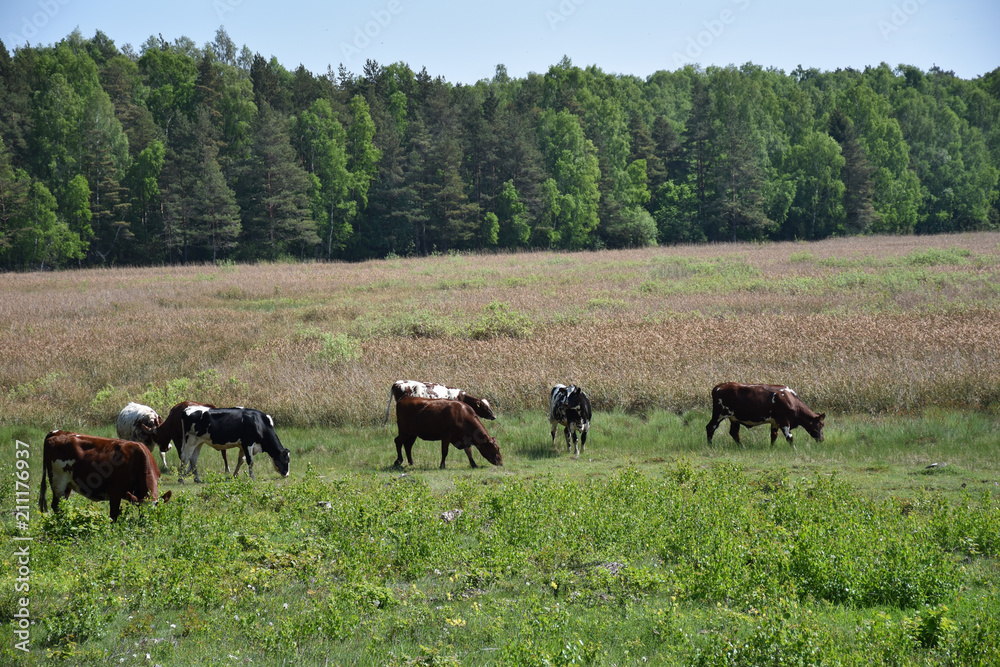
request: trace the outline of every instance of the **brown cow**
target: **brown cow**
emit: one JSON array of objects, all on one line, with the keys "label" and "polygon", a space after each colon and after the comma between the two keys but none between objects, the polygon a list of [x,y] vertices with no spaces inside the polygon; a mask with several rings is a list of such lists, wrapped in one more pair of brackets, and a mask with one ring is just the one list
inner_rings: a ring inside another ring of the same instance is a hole
[{"label": "brown cow", "polygon": [[445,399],[430,399],[403,395],[397,402],[397,421],[399,434],[395,439],[397,458],[394,465],[402,465],[404,446],[409,465],[413,466],[412,447],[417,438],[433,441],[440,440],[442,444],[440,469],[444,469],[450,444],[464,451],[468,457],[471,467],[477,467],[471,453],[470,446],[475,446],[483,457],[493,465],[502,466],[502,458],[496,439],[489,435],[473,409],[463,402]]},{"label": "brown cow", "polygon": [[744,384],[730,382],[716,385],[712,391],[713,416],[706,427],[708,441],[710,444],[715,431],[724,419],[730,419],[730,435],[740,445],[739,429],[741,425],[749,428],[766,423],[771,425],[771,442],[773,446],[780,428],[789,444],[794,446],[791,430],[799,426],[803,427],[817,441],[822,442],[825,413],[817,414],[804,403],[793,390],[784,385]]},{"label": "brown cow", "polygon": [[387,422],[393,401],[405,396],[412,396],[436,399],[447,399],[460,401],[470,406],[481,419],[495,420],[496,416],[488,400],[475,397],[467,393],[463,390],[431,382],[404,380],[398,380],[391,386],[390,395],[383,423]]},{"label": "brown cow", "polygon": [[[110,500],[110,519],[115,522],[121,512],[120,507],[122,499],[137,504],[149,498],[155,501],[158,495],[159,468],[146,445],[132,441],[84,435],[57,430],[49,433],[44,440],[42,481],[40,486],[39,509],[46,513],[46,480],[51,483],[53,496],[52,505],[54,511],[58,511],[60,500],[68,497],[72,490],[94,501]],[[161,497],[165,502],[171,496],[169,491]]]}]

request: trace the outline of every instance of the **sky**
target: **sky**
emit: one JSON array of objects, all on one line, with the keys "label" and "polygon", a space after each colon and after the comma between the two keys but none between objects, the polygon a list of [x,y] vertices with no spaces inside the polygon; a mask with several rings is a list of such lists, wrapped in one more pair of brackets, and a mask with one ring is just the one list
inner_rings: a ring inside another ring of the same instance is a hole
[{"label": "sky", "polygon": [[320,76],[340,64],[360,75],[368,58],[384,65],[400,61],[453,83],[471,83],[493,76],[500,63],[512,78],[543,72],[566,56],[577,66],[595,65],[605,72],[646,77],[658,70],[674,70],[690,62],[708,67],[752,63],[791,72],[798,66],[828,70],[885,63],[914,65],[925,71],[935,66],[969,80],[1000,67],[1000,2],[993,0],[716,0],[689,2],[641,0],[515,0],[493,1],[367,0],[323,2],[319,0],[163,0],[151,3],[140,0],[3,0],[0,7],[0,37],[6,46],[55,44],[77,28],[87,39],[100,29],[120,47],[128,42],[138,51],[151,34],[172,41],[185,35],[200,46],[212,40],[221,25],[233,41],[295,70],[300,64]]}]

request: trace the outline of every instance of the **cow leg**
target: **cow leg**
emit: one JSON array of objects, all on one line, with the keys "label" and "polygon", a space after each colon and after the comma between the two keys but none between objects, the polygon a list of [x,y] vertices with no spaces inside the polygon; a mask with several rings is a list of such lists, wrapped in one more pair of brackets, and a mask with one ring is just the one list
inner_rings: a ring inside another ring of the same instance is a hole
[{"label": "cow leg", "polygon": [[[245,459],[244,453],[241,448],[238,457],[238,459],[235,470],[233,473],[233,478],[238,477],[238,473]],[[227,450],[220,450],[224,457]],[[228,472],[228,464],[226,472]]]},{"label": "cow leg", "polygon": [[772,424],[770,431],[770,437],[771,445],[774,446],[779,430],[777,424]]},{"label": "cow leg", "polygon": [[[401,467],[403,460],[403,447],[405,443],[405,439],[402,438],[402,436],[397,436],[394,440],[396,446],[397,452],[397,458],[393,465],[397,467]],[[412,460],[410,460],[410,464],[412,467]]]},{"label": "cow leg", "polygon": [[[450,443],[446,438],[442,440],[440,469],[445,469],[445,460],[447,456]],[[467,454],[469,449],[466,449]],[[471,453],[470,455],[470,461],[471,459]]]},{"label": "cow leg", "polygon": [[471,467],[474,468],[478,467],[473,458],[471,453],[472,447],[468,445],[464,450],[469,460]]},{"label": "cow leg", "polygon": [[[571,448],[571,443],[570,428],[568,424],[564,428],[564,434],[566,442],[567,448],[567,452],[569,452]],[[575,438],[575,433],[574,436]]]},{"label": "cow leg", "polygon": [[[68,476],[69,472],[58,468],[54,463],[50,477],[52,496],[52,508],[53,512],[57,512],[62,499],[69,497],[70,491],[70,486]],[[43,469],[43,475],[45,474]]]},{"label": "cow leg", "polygon": [[713,413],[712,418],[706,426],[707,441],[710,445],[711,443],[715,432],[724,418],[717,409]]},{"label": "cow leg", "polygon": [[737,444],[742,445],[739,434],[740,422],[730,419],[730,434]]},{"label": "cow leg", "polygon": [[551,428],[551,443],[554,448],[554,439],[558,424],[556,421],[550,420]]},{"label": "cow leg", "polygon": [[587,435],[588,429],[582,429],[581,432],[580,453],[581,454],[584,452]]},{"label": "cow leg", "polygon": [[[226,450],[220,450],[224,463],[225,473],[228,474],[231,472],[229,467],[227,454]],[[237,466],[237,473],[242,459],[242,451],[241,453],[241,457],[238,461]]]},{"label": "cow leg", "polygon": [[112,495],[110,498],[110,517],[113,522],[117,520],[121,513],[121,503],[122,497],[117,495]]},{"label": "cow leg", "polygon": [[[791,427],[787,424],[781,427],[781,428],[786,440],[790,446],[794,447],[793,440],[793,436],[791,432]],[[772,432],[772,445],[776,438],[776,432]]]},{"label": "cow leg", "polygon": [[188,473],[193,471],[195,483],[200,483],[201,481],[197,467],[197,461],[199,457],[202,446],[200,442],[195,448],[193,452],[191,452],[189,462],[189,468]]}]

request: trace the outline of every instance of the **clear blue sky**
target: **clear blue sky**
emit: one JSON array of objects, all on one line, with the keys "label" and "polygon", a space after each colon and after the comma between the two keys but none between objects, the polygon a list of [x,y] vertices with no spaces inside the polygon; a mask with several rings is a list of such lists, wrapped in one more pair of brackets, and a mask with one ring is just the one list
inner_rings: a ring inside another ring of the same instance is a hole
[{"label": "clear blue sky", "polygon": [[0,10],[0,37],[10,50],[15,44],[52,45],[78,27],[86,38],[101,29],[119,46],[130,42],[137,50],[150,35],[161,34],[169,41],[185,35],[200,46],[213,39],[218,26],[223,25],[233,41],[293,69],[302,64],[317,75],[341,63],[358,74],[369,57],[382,64],[401,61],[457,84],[492,77],[496,64],[503,63],[512,77],[546,70],[566,55],[578,66],[596,65],[606,72],[643,76],[691,62],[705,66],[752,63],[791,71],[798,65],[828,70],[886,63],[893,67],[904,62],[927,71],[933,64],[967,79],[1000,67],[1000,4],[995,0],[716,0],[694,3],[618,0],[511,0],[497,1],[360,0],[356,2],[308,0],[174,0],[149,3],[138,0],[3,0]]}]

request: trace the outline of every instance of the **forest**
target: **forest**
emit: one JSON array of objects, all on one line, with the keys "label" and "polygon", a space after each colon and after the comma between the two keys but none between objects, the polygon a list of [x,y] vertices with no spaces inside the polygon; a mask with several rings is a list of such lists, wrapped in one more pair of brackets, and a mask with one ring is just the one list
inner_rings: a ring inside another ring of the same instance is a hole
[{"label": "forest", "polygon": [[0,270],[25,270],[116,265],[154,265],[212,261],[349,260],[455,252],[544,248],[575,250],[721,241],[811,240],[861,234],[923,234],[1000,228],[1000,67],[971,81],[935,66],[928,72],[906,65],[823,71],[799,67],[790,73],[753,64],[660,70],[646,79],[562,60],[545,71],[514,79],[498,64],[492,78],[462,85],[400,63],[367,62],[360,74],[341,66],[318,75],[300,66],[294,70],[234,42],[221,26],[210,44],[152,36],[137,49],[98,32],[89,40],[76,31],[55,45],[0,48]]}]

